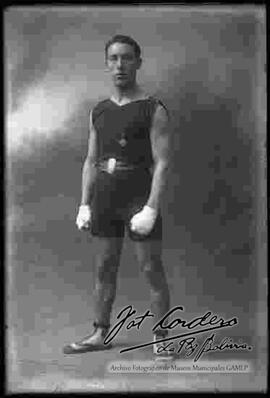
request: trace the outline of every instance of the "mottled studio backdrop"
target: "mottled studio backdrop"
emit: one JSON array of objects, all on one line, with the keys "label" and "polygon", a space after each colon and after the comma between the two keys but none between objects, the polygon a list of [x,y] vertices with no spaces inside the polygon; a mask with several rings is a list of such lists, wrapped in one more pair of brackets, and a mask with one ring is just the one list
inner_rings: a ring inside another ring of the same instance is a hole
[{"label": "mottled studio backdrop", "polygon": [[[163,206],[164,232],[164,261],[171,291],[172,304],[184,305],[187,319],[208,309],[226,317],[239,316],[239,326],[232,333],[246,337],[258,332],[258,324],[264,325],[263,302],[258,297],[266,288],[263,239],[262,230],[265,214],[263,161],[265,156],[262,150],[265,137],[265,28],[263,11],[254,8],[168,7],[60,7],[10,8],[5,11],[6,113],[7,194],[7,249],[8,322],[14,336],[14,351],[19,358],[39,349],[41,332],[51,337],[43,341],[42,355],[51,355],[55,349],[52,342],[55,336],[59,338],[62,328],[87,323],[92,316],[92,255],[95,249],[88,234],[77,231],[75,221],[81,193],[81,169],[87,149],[89,109],[99,100],[109,95],[110,83],[104,64],[104,43],[114,34],[129,34],[142,45],[144,61],[137,80],[147,91],[160,97],[170,110],[173,147],[170,174]],[[118,292],[114,313],[128,302],[143,312],[148,306],[148,288],[134,261],[131,242],[126,241],[119,275]]]}]

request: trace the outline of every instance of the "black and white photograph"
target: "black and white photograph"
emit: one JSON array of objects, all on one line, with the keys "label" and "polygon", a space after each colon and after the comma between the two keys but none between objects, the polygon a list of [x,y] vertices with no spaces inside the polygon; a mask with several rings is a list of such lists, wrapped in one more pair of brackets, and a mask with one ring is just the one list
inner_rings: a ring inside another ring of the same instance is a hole
[{"label": "black and white photograph", "polygon": [[41,5],[13,6],[4,10],[5,188],[5,326],[6,393],[144,392],[267,392],[267,219],[266,156],[266,8],[262,5],[102,5]]}]

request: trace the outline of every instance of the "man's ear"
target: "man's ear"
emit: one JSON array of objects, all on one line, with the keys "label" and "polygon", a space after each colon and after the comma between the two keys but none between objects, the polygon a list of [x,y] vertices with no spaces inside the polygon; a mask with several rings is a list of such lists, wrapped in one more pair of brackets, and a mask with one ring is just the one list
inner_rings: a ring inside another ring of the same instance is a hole
[{"label": "man's ear", "polygon": [[109,72],[108,61],[107,62],[107,58],[106,56],[104,63],[106,73],[107,72]]},{"label": "man's ear", "polygon": [[142,58],[140,57],[137,61],[137,69],[141,69],[140,68],[142,64]]}]

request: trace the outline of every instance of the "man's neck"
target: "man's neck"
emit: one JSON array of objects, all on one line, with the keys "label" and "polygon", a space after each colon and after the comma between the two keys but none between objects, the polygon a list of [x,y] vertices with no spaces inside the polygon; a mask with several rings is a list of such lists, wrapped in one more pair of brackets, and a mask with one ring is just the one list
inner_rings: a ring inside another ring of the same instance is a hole
[{"label": "man's neck", "polygon": [[131,87],[125,88],[118,87],[114,87],[111,98],[115,101],[119,103],[121,103],[130,102],[130,101],[145,97],[146,95],[142,89],[136,84]]}]

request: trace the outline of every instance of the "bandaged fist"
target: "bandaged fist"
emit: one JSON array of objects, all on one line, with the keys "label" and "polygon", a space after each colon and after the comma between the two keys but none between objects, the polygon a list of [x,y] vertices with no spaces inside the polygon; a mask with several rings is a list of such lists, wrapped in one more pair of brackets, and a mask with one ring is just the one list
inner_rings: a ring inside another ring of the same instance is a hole
[{"label": "bandaged fist", "polygon": [[134,215],[130,221],[130,227],[133,232],[144,235],[148,235],[150,233],[154,226],[157,216],[157,211],[154,209],[146,205],[142,210]]},{"label": "bandaged fist", "polygon": [[79,211],[76,220],[76,224],[79,230],[82,230],[89,229],[91,220],[91,210],[89,206],[90,205],[82,205],[79,207]]}]

